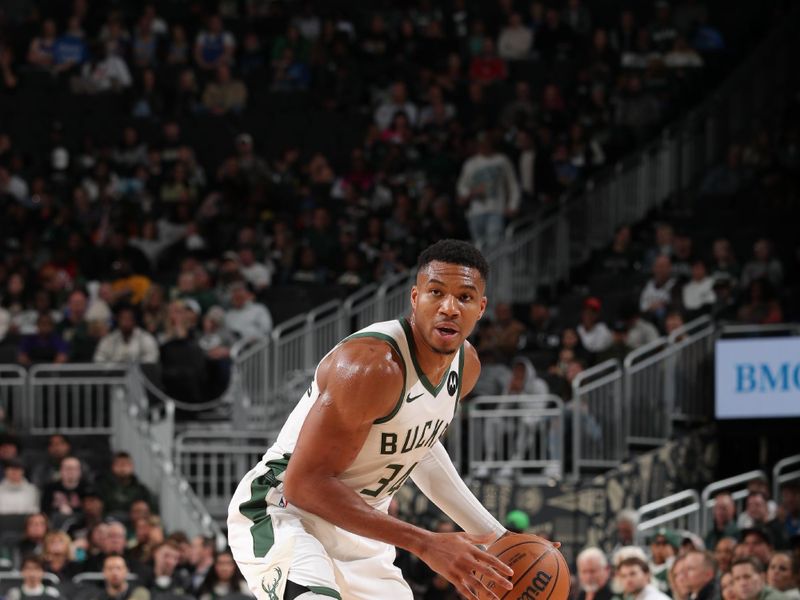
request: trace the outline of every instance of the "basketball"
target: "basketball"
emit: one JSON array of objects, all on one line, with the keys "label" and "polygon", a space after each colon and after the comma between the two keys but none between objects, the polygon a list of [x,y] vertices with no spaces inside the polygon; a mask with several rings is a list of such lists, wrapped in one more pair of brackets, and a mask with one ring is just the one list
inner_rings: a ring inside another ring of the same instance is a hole
[{"label": "basketball", "polygon": [[[570,590],[570,573],[562,553],[548,541],[538,536],[526,534],[511,534],[503,537],[490,546],[486,551],[496,556],[515,571],[512,580],[514,586],[512,590],[492,590],[503,600],[566,600]],[[482,600],[490,598],[483,587],[477,595]]]}]

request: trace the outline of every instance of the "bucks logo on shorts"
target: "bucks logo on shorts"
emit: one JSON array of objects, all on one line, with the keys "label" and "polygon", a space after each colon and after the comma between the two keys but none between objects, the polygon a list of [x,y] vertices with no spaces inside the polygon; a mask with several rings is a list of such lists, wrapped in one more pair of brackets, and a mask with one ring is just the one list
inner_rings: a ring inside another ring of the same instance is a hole
[{"label": "bucks logo on shorts", "polygon": [[267,593],[269,600],[280,600],[276,592],[279,586],[282,575],[282,571],[280,567],[275,567],[274,571],[275,573],[275,578],[272,582],[268,588],[265,584],[266,577],[263,578],[261,584],[262,589]]}]

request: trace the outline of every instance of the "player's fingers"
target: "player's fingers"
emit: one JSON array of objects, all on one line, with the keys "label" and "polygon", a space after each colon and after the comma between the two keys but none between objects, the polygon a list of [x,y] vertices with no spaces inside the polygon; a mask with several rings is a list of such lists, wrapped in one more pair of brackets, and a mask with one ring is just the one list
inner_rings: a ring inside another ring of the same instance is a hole
[{"label": "player's fingers", "polygon": [[478,561],[490,567],[499,574],[506,577],[511,577],[514,573],[513,569],[507,565],[495,556],[487,552],[475,549],[477,553],[476,557]]},{"label": "player's fingers", "polygon": [[510,580],[496,571],[488,565],[478,565],[472,573],[473,578],[482,586],[488,589],[494,589],[507,591],[512,589],[513,585]]},{"label": "player's fingers", "polygon": [[466,579],[462,579],[461,581],[455,584],[457,590],[461,596],[470,600],[479,598],[476,592],[468,584]]}]

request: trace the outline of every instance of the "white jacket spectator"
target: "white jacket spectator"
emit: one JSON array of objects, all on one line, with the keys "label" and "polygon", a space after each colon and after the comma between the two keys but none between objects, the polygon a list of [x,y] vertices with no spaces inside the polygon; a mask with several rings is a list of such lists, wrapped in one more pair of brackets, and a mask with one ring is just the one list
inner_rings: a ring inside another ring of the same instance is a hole
[{"label": "white jacket spectator", "polygon": [[0,514],[31,514],[39,511],[40,497],[39,490],[24,477],[24,468],[20,462],[12,459],[6,465],[4,471],[4,478],[0,484]]},{"label": "white jacket spectator", "polygon": [[593,353],[601,352],[609,348],[613,342],[613,337],[607,325],[599,320],[599,313],[601,309],[601,303],[599,299],[594,297],[589,297],[584,302],[581,314],[581,323],[577,328],[577,332],[585,349]]},{"label": "white jacket spectator", "polygon": [[100,341],[94,355],[94,362],[113,363],[156,363],[159,359],[158,345],[155,339],[151,334],[137,326],[134,313],[131,308],[126,307],[119,310],[117,316],[118,328],[105,336]]},{"label": "white jacket spectator", "polygon": [[248,285],[243,282],[235,282],[230,286],[231,306],[226,314],[225,325],[237,338],[258,337],[266,337],[271,333],[273,326],[272,316],[264,305],[253,301],[253,294]]},{"label": "white jacket spectator", "polygon": [[521,193],[511,161],[503,154],[495,151],[488,134],[483,133],[478,138],[478,153],[466,160],[462,168],[457,184],[457,190],[461,203],[468,205],[467,213],[471,235],[476,245],[493,246],[499,242],[505,226],[505,217],[517,212],[520,205]]},{"label": "white jacket spectator", "polygon": [[125,62],[118,56],[114,54],[108,54],[105,58],[95,63],[87,63],[82,67],[81,79],[74,91],[92,94],[111,91],[121,91],[132,85],[132,76]]},{"label": "white jacket spectator", "polygon": [[716,295],[713,290],[714,283],[714,279],[707,274],[705,263],[701,260],[693,262],[691,280],[685,284],[682,290],[683,304],[686,309],[691,311],[700,309],[705,306],[711,305],[716,302]]},{"label": "white jacket spectator", "polygon": [[409,123],[412,127],[416,126],[418,121],[418,110],[416,106],[407,99],[407,92],[405,84],[401,82],[395,82],[392,86],[390,92],[390,98],[379,106],[375,112],[374,119],[379,128],[383,130],[388,128],[394,116],[398,112],[404,112],[408,118]]},{"label": "white jacket spectator", "polygon": [[525,58],[529,55],[531,47],[533,43],[533,33],[530,28],[524,25],[519,14],[515,13],[510,16],[508,25],[502,29],[498,39],[498,52],[500,57],[509,60],[516,60]]}]

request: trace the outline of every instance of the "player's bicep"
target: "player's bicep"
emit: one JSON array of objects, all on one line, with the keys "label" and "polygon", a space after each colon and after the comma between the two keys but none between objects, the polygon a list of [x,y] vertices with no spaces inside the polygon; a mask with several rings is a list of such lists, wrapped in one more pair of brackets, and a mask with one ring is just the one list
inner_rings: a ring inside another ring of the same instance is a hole
[{"label": "player's bicep", "polygon": [[318,380],[320,392],[318,398],[308,414],[301,429],[287,474],[289,481],[294,473],[302,472],[305,477],[335,477],[344,471],[355,460],[367,437],[374,421],[389,412],[401,391],[404,382],[402,372],[387,345],[383,343],[365,342],[340,349],[321,367]]}]

